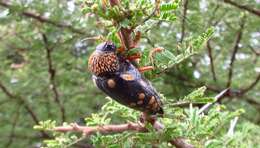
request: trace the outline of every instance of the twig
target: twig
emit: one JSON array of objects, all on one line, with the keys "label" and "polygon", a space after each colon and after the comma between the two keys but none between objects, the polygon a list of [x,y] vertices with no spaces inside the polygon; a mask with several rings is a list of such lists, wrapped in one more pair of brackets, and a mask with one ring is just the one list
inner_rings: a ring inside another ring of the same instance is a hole
[{"label": "twig", "polygon": [[15,99],[23,103],[27,111],[28,111],[32,118],[35,122],[37,125],[39,122],[39,121],[35,114],[30,107],[26,104],[24,99],[19,96],[16,96],[9,91],[2,83],[1,81],[0,83],[0,87],[3,92],[11,99]]},{"label": "twig", "polygon": [[[217,100],[218,103],[222,103],[221,102],[224,97],[224,96],[230,98],[239,99],[239,98],[243,99],[249,103],[253,105],[260,106],[260,102],[254,101],[258,99],[248,99],[248,95],[247,97],[246,94],[248,91],[252,90],[252,88],[256,86],[256,79],[253,83],[248,86],[251,86],[251,88],[245,93],[243,93],[243,88],[237,89],[232,89],[230,88],[226,94],[222,97]],[[183,82],[184,85],[188,87],[197,88],[202,86],[206,86],[207,90],[208,90],[215,93],[222,93],[220,92],[224,89],[222,88],[217,86],[209,85],[205,84],[205,82],[199,81],[194,82],[189,80],[189,79],[182,75],[174,75],[176,78]],[[189,104],[189,102],[181,102],[179,103],[173,104],[173,106],[182,107],[187,107]],[[259,79],[258,76],[257,78]],[[166,81],[165,83],[167,84]],[[248,88],[250,87],[245,87]],[[259,83],[259,80],[258,81]],[[242,96],[244,97],[241,97]]]},{"label": "twig", "polygon": [[[21,105],[22,103],[24,107],[29,114],[32,119],[35,123],[35,124],[39,124],[39,120],[38,118],[31,107],[26,103],[25,99],[20,96],[17,96],[13,94],[5,87],[1,81],[0,82],[0,88],[5,94],[7,96],[11,99],[18,100],[16,101],[21,102]],[[48,138],[49,136],[48,134],[43,131],[40,131],[43,137],[44,137]]]},{"label": "twig", "polygon": [[260,10],[258,10],[253,8],[247,7],[249,6],[242,5],[238,3],[234,2],[230,0],[224,0],[224,2],[236,7],[240,9],[245,10],[259,17],[260,17]]},{"label": "twig", "polygon": [[194,148],[194,146],[186,142],[184,138],[176,138],[176,139],[169,141],[169,142],[177,148]]},{"label": "twig", "polygon": [[9,139],[6,144],[5,146],[6,148],[10,147],[13,142],[14,138],[15,131],[16,127],[19,117],[20,113],[20,109],[21,105],[19,105],[17,110],[14,116],[14,120],[12,124],[11,133],[10,131]]},{"label": "twig", "polygon": [[62,121],[63,123],[66,119],[65,113],[65,109],[63,105],[60,100],[59,94],[57,88],[56,81],[55,83],[56,79],[56,70],[53,66],[52,58],[51,57],[51,53],[53,50],[53,48],[50,48],[49,45],[47,37],[43,32],[42,35],[42,36],[47,55],[46,56],[48,63],[48,72],[49,72],[51,88],[53,92],[54,96],[54,100],[59,107],[61,112]]},{"label": "twig", "polygon": [[230,87],[232,82],[233,71],[233,67],[235,59],[236,54],[239,48],[239,44],[241,39],[242,39],[242,35],[245,23],[245,20],[243,19],[241,20],[240,29],[238,31],[235,42],[233,49],[233,50],[230,63],[229,68],[228,78],[227,82],[226,87]]},{"label": "twig", "polygon": [[215,97],[215,102],[209,103],[208,103],[201,108],[200,109],[198,112],[198,114],[200,114],[204,112],[206,110],[212,105],[216,102],[220,99],[222,98],[228,93],[229,89],[229,88],[222,91],[216,96]]},{"label": "twig", "polygon": [[155,16],[158,11],[159,13],[160,6],[160,2],[161,1],[157,0],[155,2],[155,7],[151,14],[149,15],[145,18],[144,19],[142,22],[143,24],[154,16]]},{"label": "twig", "polygon": [[215,18],[215,13],[216,14],[220,7],[220,6],[218,3],[217,5],[213,10],[212,14],[214,14],[214,15],[211,15],[208,22],[208,26],[216,26],[220,21],[223,17],[222,15],[221,18],[215,22],[213,24],[213,20],[217,18]]},{"label": "twig", "polygon": [[147,41],[148,45],[149,43],[154,49],[155,47],[155,45],[148,36],[143,36]]},{"label": "twig", "polygon": [[252,89],[256,86],[260,79],[260,74],[258,74],[258,75],[255,80],[256,81],[253,81],[250,85],[245,88],[241,89],[240,93],[242,94],[242,95],[246,93]]},{"label": "twig", "polygon": [[230,127],[227,134],[228,136],[232,136],[234,134],[234,130],[237,122],[238,121],[238,117],[235,117],[234,119],[230,121]]},{"label": "twig", "polygon": [[258,49],[258,51],[251,46],[249,46],[250,50],[254,53],[255,53],[256,56],[260,56],[260,51]]},{"label": "twig", "polygon": [[[34,19],[42,23],[45,23],[50,24],[59,28],[66,28],[73,32],[80,34],[85,34],[85,32],[81,31],[84,29],[77,29],[75,28],[71,25],[66,23],[58,22],[53,21],[46,17],[32,11],[23,11],[21,12],[17,11],[18,13],[19,14],[26,17]],[[0,1],[0,6],[6,7],[6,8],[14,10],[14,9],[11,8],[16,7],[10,3],[6,2]],[[9,11],[12,12],[14,11]]]},{"label": "twig", "polygon": [[0,106],[5,104],[9,102],[11,100],[9,99],[4,99],[6,100],[1,100],[0,102]]},{"label": "twig", "polygon": [[215,71],[213,58],[212,53],[212,48],[210,44],[210,40],[208,40],[207,43],[208,54],[210,59],[211,72],[213,77],[213,79],[216,83],[217,80]]},{"label": "twig", "polygon": [[171,104],[166,104],[170,107],[179,107],[184,108],[185,107],[189,107],[190,103],[191,104],[194,106],[200,106],[206,103],[193,102],[189,101],[181,101],[179,102],[175,102]]},{"label": "twig", "polygon": [[184,0],[183,14],[182,21],[181,32],[181,36],[180,43],[182,43],[184,39],[185,35],[185,23],[188,7],[188,0]]}]

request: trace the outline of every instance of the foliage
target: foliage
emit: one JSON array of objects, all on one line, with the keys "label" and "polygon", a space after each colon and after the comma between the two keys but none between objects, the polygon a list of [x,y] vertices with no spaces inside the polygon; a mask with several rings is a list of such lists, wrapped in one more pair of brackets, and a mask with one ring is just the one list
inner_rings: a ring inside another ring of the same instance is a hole
[{"label": "foliage", "polygon": [[[205,0],[161,1],[161,4],[148,0],[140,0],[134,1],[122,0],[121,5],[111,8],[107,0],[50,1],[22,0],[13,0],[9,2],[0,1],[0,105],[1,147],[69,147],[89,143],[97,147],[101,146],[120,147],[147,147],[152,144],[159,147],[172,147],[167,141],[176,137],[184,137],[197,147],[258,147],[260,131],[259,126],[260,117],[259,110],[259,50],[259,17],[246,10],[240,9],[223,1]],[[88,57],[99,41],[92,40],[98,38],[111,40],[120,46],[117,34],[121,27],[128,28],[134,27],[134,33],[142,32],[141,44],[126,55],[142,51],[141,66],[152,65],[157,69],[144,74],[162,94],[165,112],[165,117],[158,119],[166,126],[162,132],[157,132],[148,124],[149,133],[126,132],[109,135],[103,135],[99,133],[86,137],[82,134],[70,133],[60,133],[52,131],[54,127],[75,122],[88,126],[134,122],[139,120],[140,113],[121,105],[104,96],[92,83],[90,73],[86,70]],[[203,113],[199,113],[201,105],[217,101],[213,97],[226,87],[229,79],[231,80],[230,91],[227,95]],[[244,1],[233,1],[255,9],[260,9],[259,2],[251,0]],[[153,47],[164,47],[162,51],[151,57],[150,52]],[[47,138],[43,132],[53,136],[52,140]],[[48,38],[46,43],[43,38],[44,34]],[[231,64],[231,56],[234,55],[235,59]],[[66,118],[62,120],[62,111]],[[233,129],[230,123],[236,123]],[[242,35],[238,41],[239,31]],[[114,24],[113,20],[117,20],[118,24]],[[234,53],[236,45],[239,49]],[[187,9],[184,5],[188,1]],[[31,129],[34,125],[36,130]],[[244,23],[244,27],[240,26]]]},{"label": "foliage", "polygon": [[[170,145],[166,142],[177,137],[187,137],[197,147],[216,147],[231,146],[237,142],[232,136],[235,134],[227,135],[227,133],[231,119],[239,116],[245,111],[239,110],[232,112],[228,111],[224,105],[214,105],[206,114],[200,113],[198,107],[193,107],[190,103],[190,107],[186,109],[178,107],[176,108],[166,108],[166,112],[165,117],[159,119],[165,126],[164,131],[157,132],[148,125],[146,125],[149,130],[149,133],[138,133],[134,132],[132,133],[126,132],[110,135],[105,135],[97,134],[90,137],[91,142],[97,147],[145,147],[151,143],[155,146],[164,147],[170,147]],[[85,119],[86,125],[91,126],[100,125],[104,125],[120,121],[134,122],[138,121],[138,112],[121,105],[110,99],[102,108],[98,114],[92,114],[92,116]],[[53,134],[58,138],[51,140],[44,141],[48,147],[66,147],[75,141],[71,140],[72,133],[66,133],[66,135],[57,132]],[[53,126],[53,122],[47,121],[41,123],[36,128],[41,129],[51,130],[50,126],[45,125],[49,125]],[[186,98],[196,98],[198,94],[203,95],[204,89],[199,89],[189,94]],[[229,138],[230,142],[223,142],[223,137]],[[242,145],[247,146],[248,142]],[[64,139],[61,144],[60,139]],[[83,137],[77,138],[79,139],[85,138]]]}]

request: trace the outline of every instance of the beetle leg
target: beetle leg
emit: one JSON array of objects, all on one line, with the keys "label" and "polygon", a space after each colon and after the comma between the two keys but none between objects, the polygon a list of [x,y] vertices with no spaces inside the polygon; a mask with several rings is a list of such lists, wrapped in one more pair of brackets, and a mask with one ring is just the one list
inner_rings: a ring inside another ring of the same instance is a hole
[{"label": "beetle leg", "polygon": [[152,64],[153,66],[154,64],[154,59],[153,59],[156,53],[162,52],[164,49],[160,47],[156,47],[158,48],[153,48],[149,53],[149,59]]},{"label": "beetle leg", "polygon": [[140,53],[136,53],[133,55],[127,56],[127,59],[130,61],[134,61],[141,58],[141,54]]},{"label": "beetle leg", "polygon": [[161,47],[156,47],[158,48],[153,48],[149,53],[149,58],[150,58],[154,57],[155,54],[159,52],[161,52],[165,49]]},{"label": "beetle leg", "polygon": [[154,69],[154,67],[152,66],[146,66],[138,68],[139,72],[143,73],[144,72],[149,71]]},{"label": "beetle leg", "polygon": [[121,52],[125,51],[125,49],[122,45],[121,47],[117,48],[117,50],[119,53],[123,53]]},{"label": "beetle leg", "polygon": [[130,61],[133,61],[141,58],[140,57],[139,55],[131,55],[133,56],[129,56],[126,58]]}]

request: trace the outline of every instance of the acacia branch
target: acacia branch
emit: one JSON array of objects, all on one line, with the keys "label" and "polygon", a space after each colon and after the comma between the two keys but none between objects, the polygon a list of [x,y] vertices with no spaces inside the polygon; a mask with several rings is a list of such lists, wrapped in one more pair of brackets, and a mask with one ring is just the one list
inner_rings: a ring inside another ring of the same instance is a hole
[{"label": "acacia branch", "polygon": [[[121,43],[122,48],[128,50],[135,47],[136,43],[137,43],[133,37],[134,31],[134,30],[136,26],[132,26],[131,28],[120,27],[120,29],[118,33],[119,38]],[[156,15],[156,11],[157,13],[159,10],[160,2],[161,1],[157,0],[155,2],[155,8],[152,13],[145,18],[142,23],[144,23],[149,20],[152,16]],[[120,5],[120,0],[109,0],[110,4],[112,7],[116,5]],[[117,20],[113,20],[114,22],[114,26],[117,27],[119,26],[119,22]],[[127,15],[130,15],[125,12],[127,17]]]},{"label": "acacia branch", "polygon": [[[2,6],[6,8],[11,9],[15,11],[19,14],[26,17],[31,18],[38,21],[42,23],[45,23],[50,24],[59,28],[66,28],[71,31],[79,34],[85,34],[85,32],[81,31],[84,29],[77,29],[75,28],[71,25],[67,23],[58,22],[51,20],[47,17],[41,15],[32,11],[17,11],[13,8],[17,6],[15,6],[10,3],[6,2],[0,1],[0,6]],[[10,12],[12,12],[11,10]]]},{"label": "acacia branch", "polygon": [[54,100],[59,107],[61,113],[62,121],[64,122],[66,117],[65,116],[65,109],[63,105],[60,100],[60,97],[58,92],[56,82],[55,84],[56,80],[56,70],[53,65],[53,60],[52,62],[51,54],[53,50],[53,48],[50,48],[47,37],[45,34],[42,34],[42,36],[44,44],[46,51],[46,56],[48,64],[48,71],[50,80],[51,88],[53,92],[54,96]]},{"label": "acacia branch", "polygon": [[137,123],[126,123],[128,124],[112,125],[96,126],[92,127],[84,126],[79,126],[74,124],[70,126],[64,126],[56,127],[53,129],[54,131],[63,132],[68,132],[72,131],[77,132],[81,132],[85,135],[88,136],[90,135],[98,132],[103,134],[116,133],[121,133],[125,131],[134,131],[143,132],[147,131],[147,129]]},{"label": "acacia branch", "polygon": [[210,44],[210,40],[208,40],[207,43],[208,55],[210,59],[210,63],[211,71],[213,78],[213,79],[216,83],[217,80],[215,71],[213,58],[212,53],[212,48]]},{"label": "acacia branch", "polygon": [[[138,123],[125,123],[127,124],[111,125],[107,125],[90,127],[86,126],[79,126],[75,124],[73,124],[70,126],[62,126],[56,127],[52,130],[59,132],[79,132],[84,134],[82,135],[88,136],[94,134],[98,132],[103,134],[120,133],[127,131],[144,132],[148,132],[148,131],[142,124]],[[191,145],[186,142],[184,138],[177,138],[168,142],[174,145],[178,148],[191,148],[195,147]],[[157,126],[157,127],[161,126],[162,125]],[[158,129],[160,128],[156,128]],[[154,126],[155,128],[155,125]]]},{"label": "acacia branch", "polygon": [[248,12],[253,14],[259,17],[260,17],[260,10],[248,7],[249,6],[239,4],[239,3],[234,2],[230,0],[224,0],[225,3],[229,4],[243,10],[249,11]]},{"label": "acacia branch", "polygon": [[243,28],[244,30],[245,20],[243,19],[241,20],[240,29],[239,28],[238,32],[236,36],[235,44],[234,45],[232,54],[231,59],[229,66],[228,80],[226,86],[226,87],[230,87],[232,82],[233,71],[233,67],[235,59],[236,54],[239,48],[239,44],[242,38]]},{"label": "acacia branch", "polygon": [[[133,29],[131,28],[125,28],[121,27],[119,32],[118,33],[119,38],[123,48],[126,49],[130,49],[131,45],[133,45],[133,40],[131,36],[131,35],[133,31]],[[109,0],[111,7],[114,7],[116,5],[120,5],[120,0]],[[117,26],[118,24],[118,22],[114,20],[114,25]]]},{"label": "acacia branch", "polygon": [[[4,93],[7,96],[12,100],[15,100],[22,104],[23,104],[23,105],[25,109],[29,114],[32,119],[35,123],[35,124],[39,124],[39,120],[38,118],[31,107],[26,103],[25,99],[20,96],[17,96],[13,94],[5,87],[1,81],[0,82],[0,88]],[[43,131],[40,131],[43,137],[49,137],[48,134]]]}]

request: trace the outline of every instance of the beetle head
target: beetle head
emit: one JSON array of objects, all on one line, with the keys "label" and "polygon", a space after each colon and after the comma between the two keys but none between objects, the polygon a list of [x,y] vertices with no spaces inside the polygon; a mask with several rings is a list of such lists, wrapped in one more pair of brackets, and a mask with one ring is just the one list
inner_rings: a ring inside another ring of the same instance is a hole
[{"label": "beetle head", "polygon": [[112,42],[106,41],[108,42],[104,42],[100,44],[96,47],[96,50],[102,52],[116,52],[116,47]]}]

